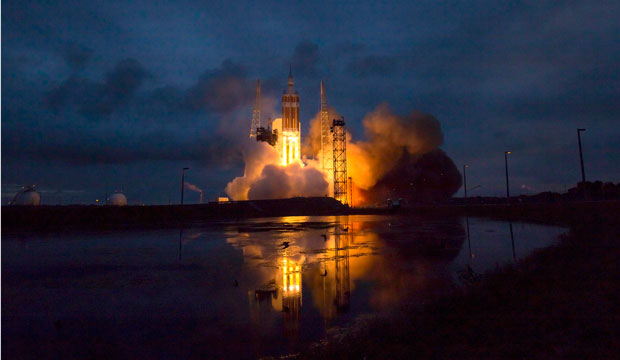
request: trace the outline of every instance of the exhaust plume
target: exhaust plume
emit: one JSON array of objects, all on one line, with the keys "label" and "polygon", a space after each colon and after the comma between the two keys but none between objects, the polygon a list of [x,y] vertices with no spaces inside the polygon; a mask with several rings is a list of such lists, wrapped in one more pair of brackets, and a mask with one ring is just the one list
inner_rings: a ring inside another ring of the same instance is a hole
[{"label": "exhaust plume", "polygon": [[[365,140],[354,141],[350,133],[347,134],[347,168],[348,176],[352,177],[356,206],[382,202],[389,198],[402,198],[412,201],[433,201],[446,199],[453,195],[461,185],[460,173],[449,157],[439,149],[444,140],[439,121],[431,115],[415,111],[405,117],[394,114],[386,104],[382,104],[363,118]],[[320,155],[320,117],[318,113],[312,120],[304,149],[306,155],[316,154]],[[334,118],[337,111],[330,109],[330,118]]]},{"label": "exhaust plume", "polygon": [[410,155],[421,155],[429,152],[439,147],[443,141],[443,136],[439,122],[432,115],[414,112],[407,117],[398,116],[391,111],[387,105],[383,104],[363,119],[366,141],[360,141],[354,142],[349,138],[347,145],[348,172],[355,180],[356,185],[363,189],[369,189],[373,186],[389,171],[398,163],[404,151]]},{"label": "exhaust plume", "polygon": [[307,165],[300,163],[294,163],[287,166],[281,166],[278,152],[268,144],[263,142],[248,141],[244,149],[245,171],[244,175],[236,178],[227,185],[225,192],[234,200],[245,200],[264,199],[287,198],[297,196],[325,196],[328,192],[328,183],[324,174],[311,163]]},{"label": "exhaust plume", "polygon": [[[365,140],[354,141],[350,133],[347,134],[347,173],[353,180],[353,191],[356,205],[382,203],[388,198],[402,198],[412,201],[432,201],[443,200],[453,195],[461,187],[461,176],[453,162],[439,147],[444,140],[439,121],[431,115],[413,111],[409,116],[401,116],[394,113],[384,103],[363,118]],[[303,160],[283,167],[277,150],[265,142],[246,141],[243,146],[245,165],[245,174],[228,183],[225,192],[234,200],[272,199],[299,196],[324,196],[330,192],[329,175],[322,171],[320,155],[320,117],[318,113],[311,121],[310,130],[302,146]],[[330,118],[336,118],[337,112],[330,108]]]}]

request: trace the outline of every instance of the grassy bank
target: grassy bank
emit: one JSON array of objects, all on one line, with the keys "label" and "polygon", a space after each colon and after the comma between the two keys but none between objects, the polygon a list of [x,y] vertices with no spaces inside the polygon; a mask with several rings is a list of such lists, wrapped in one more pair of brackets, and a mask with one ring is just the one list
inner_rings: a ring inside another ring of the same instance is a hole
[{"label": "grassy bank", "polygon": [[[458,289],[451,295],[434,301],[416,310],[404,310],[398,321],[373,320],[355,328],[338,338],[331,338],[302,352],[299,358],[437,358],[441,359],[556,358],[616,358],[620,352],[620,225],[617,212],[609,213],[593,212],[587,207],[580,212],[546,214],[542,212],[529,217],[570,224],[570,232],[555,246],[540,250],[514,265],[486,274],[479,280]],[[510,216],[514,209],[507,213],[495,212],[494,217]]]}]

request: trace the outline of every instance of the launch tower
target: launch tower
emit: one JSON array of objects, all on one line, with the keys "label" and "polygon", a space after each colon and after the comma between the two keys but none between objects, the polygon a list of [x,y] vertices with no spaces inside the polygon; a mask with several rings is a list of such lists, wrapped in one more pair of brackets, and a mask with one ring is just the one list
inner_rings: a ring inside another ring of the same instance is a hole
[{"label": "launch tower", "polygon": [[260,105],[261,97],[260,80],[261,79],[257,80],[256,93],[255,102],[252,113],[251,127],[250,132],[250,137],[254,137],[257,136],[257,130],[261,127],[260,118]]},{"label": "launch tower", "polygon": [[335,199],[346,205],[348,204],[347,197],[347,170],[346,147],[346,131],[344,117],[340,119],[334,119],[332,125],[331,130],[333,138],[333,173],[334,195]]},{"label": "launch tower", "polygon": [[331,133],[331,128],[332,124],[329,118],[329,113],[325,89],[323,81],[321,81],[321,86],[320,90],[321,100],[320,116],[321,126],[321,156],[322,166],[325,173],[328,174],[328,182],[333,181],[333,137]]}]

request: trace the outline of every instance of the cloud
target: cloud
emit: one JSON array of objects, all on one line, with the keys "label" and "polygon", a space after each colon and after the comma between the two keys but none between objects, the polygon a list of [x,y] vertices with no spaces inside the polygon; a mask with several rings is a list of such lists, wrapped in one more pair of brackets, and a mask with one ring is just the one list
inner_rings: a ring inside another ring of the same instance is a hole
[{"label": "cloud", "polygon": [[79,71],[83,69],[89,61],[93,54],[93,50],[87,47],[74,42],[70,42],[61,47],[60,51],[62,55],[66,62],[73,71]]},{"label": "cloud", "polygon": [[[388,102],[398,114],[416,108],[441,118],[446,150],[457,164],[478,162],[485,191],[495,182],[501,194],[501,171],[495,172],[494,157],[506,147],[533,152],[557,143],[562,146],[552,159],[547,151],[529,159],[526,168],[543,183],[562,183],[567,177],[547,164],[569,163],[574,158],[574,136],[572,127],[585,127],[596,142],[588,147],[587,166],[592,176],[617,178],[617,143],[620,88],[616,63],[620,51],[616,15],[620,10],[618,2],[558,1],[543,0],[529,3],[493,3],[489,1],[472,1],[447,8],[432,2],[370,3],[330,6],[320,13],[310,3],[291,7],[249,6],[259,12],[239,23],[232,14],[238,14],[238,6],[156,6],[66,1],[54,2],[35,0],[6,2],[2,17],[2,153],[21,157],[76,163],[122,161],[126,163],[170,157],[210,158],[202,154],[190,154],[184,143],[197,144],[201,140],[228,150],[216,128],[222,124],[246,137],[256,77],[262,80],[264,95],[273,95],[275,112],[264,111],[265,118],[279,113],[279,96],[285,84],[286,66],[290,62],[302,100],[303,135],[308,135],[307,122],[318,109],[318,81],[310,81],[320,75],[327,81],[330,104],[338,107],[354,135],[362,134],[362,116],[381,102]],[[116,69],[121,55],[139,63],[132,75]],[[6,169],[17,178],[25,171],[21,164]],[[235,91],[250,78],[246,95]],[[131,80],[124,83],[112,74]],[[157,134],[171,136],[165,142]],[[143,16],[134,17],[138,8]]]},{"label": "cloud", "polygon": [[309,78],[316,77],[318,73],[316,67],[319,61],[319,54],[318,45],[309,41],[305,40],[298,43],[295,48],[291,61],[293,69],[293,75],[303,78]]},{"label": "cloud", "polygon": [[347,72],[352,75],[357,77],[378,76],[391,76],[397,71],[397,58],[392,56],[373,55],[369,55],[362,58],[352,60],[347,66]]},{"label": "cloud", "polygon": [[57,87],[50,91],[44,101],[47,106],[54,111],[58,111],[70,104],[76,105],[79,113],[90,119],[100,120],[108,117],[115,111],[128,104],[147,76],[147,72],[136,59],[126,59],[117,63],[114,69],[106,75],[104,82],[98,83],[73,75],[64,81]]},{"label": "cloud", "polygon": [[75,104],[81,106],[83,102],[90,97],[94,97],[97,90],[97,84],[86,79],[76,76],[71,76],[63,81],[59,86],[48,92],[43,101],[47,108],[57,113],[68,105]]},{"label": "cloud", "polygon": [[220,68],[209,70],[204,73],[200,78],[197,83],[190,87],[187,91],[185,104],[188,109],[193,111],[204,110],[215,112],[227,112],[232,110],[241,105],[247,104],[252,96],[252,89],[247,80],[246,70],[239,64],[235,63],[231,60],[227,59],[222,64]]},{"label": "cloud", "polygon": [[446,200],[452,196],[458,191],[462,184],[461,174],[451,159],[440,149],[436,149],[424,154],[413,155],[407,151],[403,151],[397,162],[374,186],[367,190],[359,189],[361,196],[369,203],[382,203],[389,198],[403,198],[409,201],[416,202],[421,201],[425,202]]},{"label": "cloud", "polygon": [[142,84],[148,73],[136,59],[126,59],[119,62],[113,71],[107,74],[105,82],[99,85],[91,98],[86,100],[80,107],[80,112],[86,116],[105,117],[109,115],[120,107],[127,104],[136,91]]},{"label": "cloud", "polygon": [[[194,161],[203,165],[235,166],[241,162],[241,154],[234,144],[227,140],[213,135],[203,134],[193,138],[185,137],[160,130],[155,130],[137,134],[116,134],[112,131],[76,132],[77,138],[70,142],[65,140],[69,135],[67,131],[61,131],[57,134],[50,134],[50,138],[23,144],[23,138],[18,151],[7,148],[2,156],[43,161],[56,161],[68,164],[78,165],[97,164],[116,164],[137,163],[151,161],[158,161],[181,160]],[[9,141],[9,145],[14,144],[18,141]]]},{"label": "cloud", "polygon": [[297,196],[323,196],[327,194],[329,185],[324,173],[315,168],[311,163],[304,167],[299,163],[294,163],[287,166],[281,166],[278,152],[271,146],[264,142],[249,141],[243,144],[243,149],[245,166],[244,175],[235,178],[227,185],[225,191],[233,200],[245,200],[287,198]]}]

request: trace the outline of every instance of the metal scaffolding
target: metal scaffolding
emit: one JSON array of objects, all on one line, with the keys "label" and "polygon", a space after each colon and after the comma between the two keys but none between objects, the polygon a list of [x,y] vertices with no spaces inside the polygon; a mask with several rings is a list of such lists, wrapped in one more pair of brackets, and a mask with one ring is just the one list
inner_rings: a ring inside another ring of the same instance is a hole
[{"label": "metal scaffolding", "polygon": [[349,207],[353,208],[353,182],[352,177],[348,177],[349,195],[349,199],[348,203]]},{"label": "metal scaffolding", "polygon": [[346,144],[346,131],[344,117],[340,119],[334,119],[332,125],[331,130],[333,137],[333,176],[334,198],[347,206],[348,202],[347,173]]},{"label": "metal scaffolding", "polygon": [[321,121],[321,157],[323,170],[330,178],[327,180],[330,181],[333,173],[333,137],[331,133],[331,128],[332,124],[329,118],[329,113],[324,85],[322,80],[320,89],[321,97],[320,119]]},{"label": "metal scaffolding", "polygon": [[261,99],[260,78],[257,82],[255,102],[252,112],[251,126],[250,133],[250,137],[257,137],[257,129],[261,127],[260,118],[260,111],[261,113],[260,105]]}]

